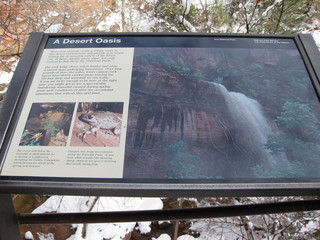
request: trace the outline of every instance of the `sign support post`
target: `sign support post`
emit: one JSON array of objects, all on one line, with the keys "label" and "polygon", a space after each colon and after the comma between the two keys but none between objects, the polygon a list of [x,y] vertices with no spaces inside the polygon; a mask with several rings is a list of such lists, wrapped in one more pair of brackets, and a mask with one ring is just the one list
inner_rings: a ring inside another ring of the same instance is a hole
[{"label": "sign support post", "polygon": [[17,215],[16,215],[11,196],[11,194],[0,194],[0,240],[5,240],[9,239],[16,240],[21,240],[20,232],[19,228]]}]

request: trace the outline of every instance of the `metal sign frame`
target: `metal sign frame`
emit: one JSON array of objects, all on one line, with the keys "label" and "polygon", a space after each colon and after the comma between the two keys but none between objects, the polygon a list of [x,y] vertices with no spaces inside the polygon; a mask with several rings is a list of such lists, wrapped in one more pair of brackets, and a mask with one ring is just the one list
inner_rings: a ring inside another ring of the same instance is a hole
[{"label": "metal sign frame", "polygon": [[[171,181],[151,180],[147,181],[131,179],[102,179],[74,178],[30,177],[0,176],[0,193],[52,194],[73,195],[94,195],[123,196],[143,196],[202,197],[225,196],[233,197],[244,196],[264,196],[309,195],[316,196],[320,195],[320,179],[259,179],[253,182],[231,180],[221,181],[217,180],[213,181],[191,181],[187,180]],[[314,88],[319,96],[320,90],[319,84],[320,74],[320,55],[310,35],[302,35],[304,34],[286,36],[272,35],[206,34],[136,34],[121,34],[117,33],[99,34],[55,34],[33,33],[30,38],[13,78],[3,103],[0,108],[1,114],[0,119],[1,127],[0,131],[1,155],[1,165],[5,161],[4,157],[8,149],[15,126],[19,119],[25,98],[28,94],[27,90],[31,83],[34,75],[39,63],[41,55],[47,43],[48,39],[55,37],[72,37],[105,36],[115,37],[128,36],[150,36],[154,37],[159,36],[173,36],[186,37],[190,36],[201,37],[241,37],[264,38],[276,38],[280,39],[285,38],[293,39],[296,43],[311,79],[312,79]]]}]

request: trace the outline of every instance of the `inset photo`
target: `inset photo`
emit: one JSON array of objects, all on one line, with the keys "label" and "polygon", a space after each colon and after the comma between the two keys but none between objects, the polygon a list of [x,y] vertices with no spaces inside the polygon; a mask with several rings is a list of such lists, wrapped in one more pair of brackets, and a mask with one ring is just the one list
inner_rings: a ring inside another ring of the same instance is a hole
[{"label": "inset photo", "polygon": [[70,146],[83,146],[106,147],[119,147],[120,143],[121,128],[122,122],[123,108],[124,102],[80,102],[78,106],[72,134]]},{"label": "inset photo", "polygon": [[24,130],[22,134],[19,146],[66,146],[69,134],[73,111],[74,111],[75,103],[33,103],[30,110]]}]

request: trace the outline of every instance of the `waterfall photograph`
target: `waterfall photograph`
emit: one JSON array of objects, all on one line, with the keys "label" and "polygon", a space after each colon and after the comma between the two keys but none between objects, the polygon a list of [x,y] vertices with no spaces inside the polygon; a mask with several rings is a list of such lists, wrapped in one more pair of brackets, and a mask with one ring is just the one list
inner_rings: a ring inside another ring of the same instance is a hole
[{"label": "waterfall photograph", "polygon": [[298,50],[294,49],[263,48],[136,48],[134,55],[127,134],[124,178],[157,179],[188,179],[221,180],[225,179],[308,178],[319,177],[320,157],[320,116],[319,101]]}]

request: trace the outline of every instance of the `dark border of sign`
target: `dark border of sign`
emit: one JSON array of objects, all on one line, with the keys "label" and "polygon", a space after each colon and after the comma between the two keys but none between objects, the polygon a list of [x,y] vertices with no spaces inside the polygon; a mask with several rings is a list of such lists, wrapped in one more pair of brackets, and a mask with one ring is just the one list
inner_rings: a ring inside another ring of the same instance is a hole
[{"label": "dark border of sign", "polygon": [[[0,193],[10,194],[14,193],[27,194],[39,194],[84,195],[109,196],[133,196],[157,197],[161,196],[172,197],[215,197],[219,196],[230,197],[253,196],[320,196],[320,179],[290,179],[241,179],[217,180],[194,180],[116,179],[63,178],[43,177],[28,177],[0,176]],[[48,34],[36,32],[31,34],[18,66],[13,77],[5,98],[3,102],[0,106],[0,145],[1,149],[0,162],[0,168],[2,165],[7,151],[16,125],[18,121],[23,105],[43,51],[50,37],[89,37],[99,36],[103,37],[140,36],[176,36],[181,37],[185,36],[206,37],[235,37],[293,39],[296,44],[304,62],[319,99],[320,97],[320,54],[310,34],[288,35],[268,35],[246,34],[223,34],[183,33],[124,33]]]}]

